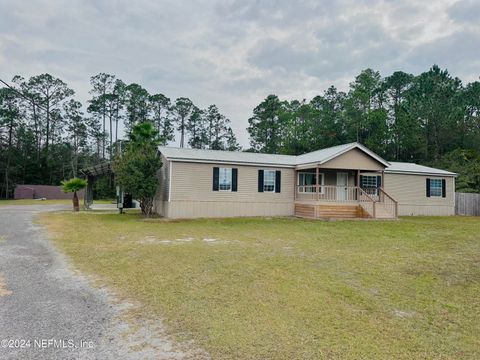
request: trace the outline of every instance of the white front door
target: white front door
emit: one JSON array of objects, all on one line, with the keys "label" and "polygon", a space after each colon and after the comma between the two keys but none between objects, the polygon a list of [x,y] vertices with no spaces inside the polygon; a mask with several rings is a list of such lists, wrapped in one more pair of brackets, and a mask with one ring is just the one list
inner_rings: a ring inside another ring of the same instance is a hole
[{"label": "white front door", "polygon": [[336,184],[337,188],[336,193],[337,201],[343,201],[347,200],[347,196],[348,178],[348,173],[344,172],[337,172],[337,182]]}]

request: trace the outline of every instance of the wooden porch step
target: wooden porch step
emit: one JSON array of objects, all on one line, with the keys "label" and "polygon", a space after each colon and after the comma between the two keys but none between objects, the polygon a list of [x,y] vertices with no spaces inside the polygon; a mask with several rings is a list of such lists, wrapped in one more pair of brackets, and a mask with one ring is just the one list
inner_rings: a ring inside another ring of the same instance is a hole
[{"label": "wooden porch step", "polygon": [[297,203],[295,206],[295,216],[309,218],[340,218],[344,219],[353,218],[359,218],[366,217],[363,213],[361,208],[356,204],[342,205],[344,204],[306,204]]}]

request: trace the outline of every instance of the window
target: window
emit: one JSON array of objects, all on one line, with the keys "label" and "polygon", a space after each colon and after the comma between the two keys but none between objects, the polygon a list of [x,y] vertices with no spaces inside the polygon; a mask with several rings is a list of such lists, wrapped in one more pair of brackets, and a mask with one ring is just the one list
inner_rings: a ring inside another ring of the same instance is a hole
[{"label": "window", "polygon": [[222,191],[231,191],[232,185],[232,168],[219,168],[219,190]]},{"label": "window", "polygon": [[378,188],[382,187],[381,186],[381,176],[371,175],[361,175],[360,178],[360,186],[365,192],[371,196],[378,196],[379,194]]},{"label": "window", "polygon": [[430,179],[430,196],[433,197],[442,197],[442,179]]},{"label": "window", "polygon": [[363,189],[370,188],[376,188],[377,186],[377,176],[373,176],[363,175],[361,177],[361,186]]},{"label": "window", "polygon": [[238,168],[227,168],[213,167],[212,188],[213,191],[227,191],[238,192]]},{"label": "window", "polygon": [[[298,175],[298,179],[297,181],[299,186],[299,192],[316,192],[316,173],[310,172],[299,172]],[[324,183],[324,177],[322,173],[320,173],[319,176],[320,182],[319,180],[319,185],[323,185]],[[320,193],[323,193],[323,189],[324,188],[320,187]]]},{"label": "window", "polygon": [[281,193],[281,170],[268,170],[258,169],[258,192],[262,193],[263,192],[270,192]]},{"label": "window", "polygon": [[275,186],[276,172],[273,170],[264,170],[263,187],[263,191],[266,192],[275,192]]}]

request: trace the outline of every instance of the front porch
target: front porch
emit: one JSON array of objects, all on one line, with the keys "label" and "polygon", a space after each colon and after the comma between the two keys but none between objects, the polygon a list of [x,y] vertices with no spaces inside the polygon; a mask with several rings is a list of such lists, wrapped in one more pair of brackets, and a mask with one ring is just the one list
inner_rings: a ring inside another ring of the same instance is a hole
[{"label": "front porch", "polygon": [[316,167],[296,171],[295,200],[295,216],[310,218],[361,218],[384,219],[395,219],[398,215],[398,204],[390,195],[385,192],[382,186],[384,178],[383,171],[340,169],[328,169]]}]

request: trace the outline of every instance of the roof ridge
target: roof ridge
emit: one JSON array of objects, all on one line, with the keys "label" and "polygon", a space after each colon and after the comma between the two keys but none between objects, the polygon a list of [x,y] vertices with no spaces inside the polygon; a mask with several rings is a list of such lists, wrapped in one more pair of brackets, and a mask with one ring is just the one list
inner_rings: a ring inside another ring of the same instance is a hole
[{"label": "roof ridge", "polygon": [[236,150],[234,151],[230,150],[208,149],[200,149],[176,146],[160,145],[159,148],[165,148],[182,150],[195,151],[221,152],[224,153],[226,152],[231,153],[247,153],[263,155],[272,155],[279,156],[294,157],[296,158],[301,156],[318,152],[339,147],[347,147],[353,145],[362,145],[357,142],[350,142],[352,143],[341,144],[312,151],[297,155],[281,154],[261,152],[256,152],[242,151]]},{"label": "roof ridge", "polygon": [[356,145],[361,145],[357,142],[350,142],[352,143],[341,144],[329,147],[327,147],[320,149],[309,152],[302,154],[296,156],[301,156],[314,153],[321,151],[332,149],[339,147],[347,147],[355,144]]},{"label": "roof ridge", "polygon": [[159,150],[164,153],[170,150],[177,153],[178,157],[191,158],[195,158],[199,159],[203,157],[212,159],[218,155],[218,160],[224,159],[235,160],[236,157],[245,159],[250,157],[254,161],[261,163],[263,161],[290,164],[299,165],[317,162],[322,163],[341,155],[346,152],[351,150],[357,148],[384,165],[390,164],[388,162],[369,149],[357,142],[351,142],[321,149],[299,155],[292,155],[235,151],[221,150],[203,149],[181,148],[177,147],[159,146]]},{"label": "roof ridge", "polygon": [[242,151],[236,150],[234,151],[230,150],[208,149],[200,149],[183,147],[173,146],[164,146],[162,145],[158,147],[161,148],[176,149],[180,150],[197,151],[217,152],[226,153],[234,153],[245,154],[243,153],[252,154],[262,155],[279,156],[296,157],[296,155],[280,154],[269,153],[261,152],[256,152]]}]

